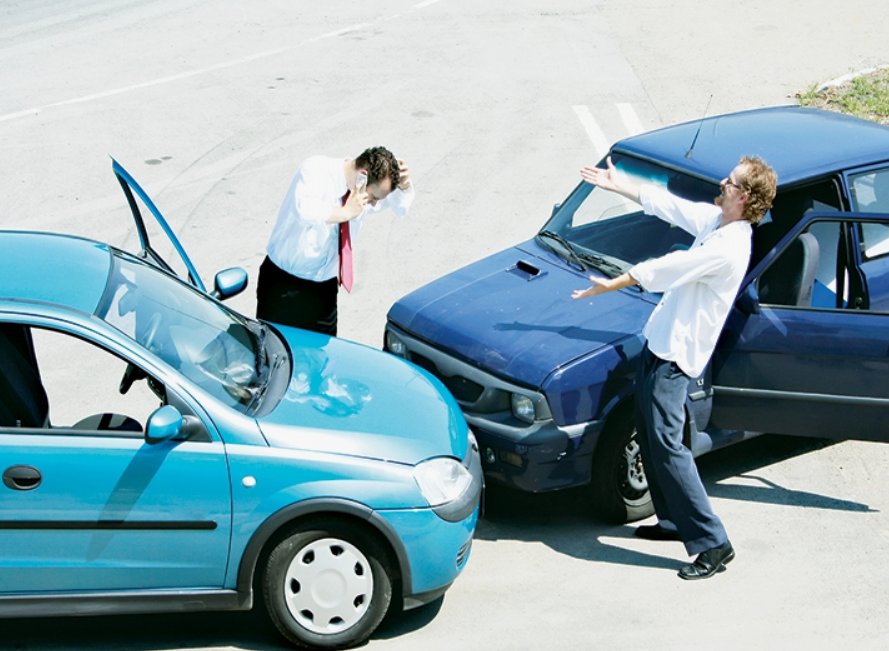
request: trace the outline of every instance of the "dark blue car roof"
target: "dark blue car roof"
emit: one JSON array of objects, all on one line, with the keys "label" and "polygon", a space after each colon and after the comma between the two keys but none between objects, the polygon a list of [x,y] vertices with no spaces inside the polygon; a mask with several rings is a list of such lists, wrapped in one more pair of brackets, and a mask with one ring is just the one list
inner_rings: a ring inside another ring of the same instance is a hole
[{"label": "dark blue car roof", "polygon": [[[628,138],[615,144],[613,149],[660,163],[717,182],[728,174],[742,155],[759,155],[776,170],[780,186],[791,185],[806,179],[819,177],[842,170],[889,160],[889,127],[838,113],[795,106],[783,106],[758,109],[707,118],[667,127]],[[688,153],[700,125],[700,131],[692,153]]]}]

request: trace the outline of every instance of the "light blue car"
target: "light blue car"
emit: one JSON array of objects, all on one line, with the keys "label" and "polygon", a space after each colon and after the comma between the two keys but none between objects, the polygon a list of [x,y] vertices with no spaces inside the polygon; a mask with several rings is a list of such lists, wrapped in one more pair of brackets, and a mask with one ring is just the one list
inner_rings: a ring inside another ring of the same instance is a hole
[{"label": "light blue car", "polygon": [[[248,609],[261,601],[282,635],[297,645],[331,648],[359,644],[375,630],[391,606],[411,608],[441,596],[466,565],[478,516],[482,477],[477,445],[455,401],[436,379],[402,360],[351,342],[245,318],[219,302],[245,288],[248,276],[241,268],[221,271],[209,293],[156,206],[117,162],[112,164],[133,212],[142,249],[136,256],[102,243],[58,234],[0,231],[0,618]],[[151,245],[140,205],[148,209],[179,255],[189,282],[182,281]]]}]

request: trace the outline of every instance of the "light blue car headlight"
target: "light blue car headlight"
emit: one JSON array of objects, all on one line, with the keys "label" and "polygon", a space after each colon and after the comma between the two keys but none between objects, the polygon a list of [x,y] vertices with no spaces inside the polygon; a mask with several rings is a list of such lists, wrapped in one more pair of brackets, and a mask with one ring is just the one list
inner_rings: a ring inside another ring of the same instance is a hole
[{"label": "light blue car headlight", "polygon": [[472,476],[468,469],[457,459],[446,457],[439,457],[422,462],[414,467],[414,477],[422,494],[430,506],[434,507],[453,502],[462,497],[472,483]]}]

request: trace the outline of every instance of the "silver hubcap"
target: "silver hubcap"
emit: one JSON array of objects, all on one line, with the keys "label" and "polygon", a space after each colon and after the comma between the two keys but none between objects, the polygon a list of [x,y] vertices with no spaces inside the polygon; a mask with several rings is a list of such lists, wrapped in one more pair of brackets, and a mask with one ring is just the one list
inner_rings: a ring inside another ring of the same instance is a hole
[{"label": "silver hubcap", "polygon": [[624,452],[627,465],[627,480],[630,487],[634,490],[644,492],[648,488],[641,457],[640,448],[634,438],[626,447]]},{"label": "silver hubcap", "polygon": [[291,614],[298,623],[311,632],[319,634],[332,634],[341,632],[356,624],[368,610],[373,592],[373,577],[369,561],[358,548],[347,542],[333,538],[325,538],[310,543],[298,551],[288,567],[284,583],[285,602]]}]

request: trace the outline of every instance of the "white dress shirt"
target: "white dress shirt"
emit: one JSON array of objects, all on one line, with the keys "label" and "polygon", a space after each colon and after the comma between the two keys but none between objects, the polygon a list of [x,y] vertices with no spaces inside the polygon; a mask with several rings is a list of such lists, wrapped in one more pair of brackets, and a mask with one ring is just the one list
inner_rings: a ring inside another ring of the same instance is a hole
[{"label": "white dress shirt", "polygon": [[718,228],[722,210],[714,204],[690,201],[674,196],[661,186],[645,185],[640,190],[640,199],[645,212],[683,229],[696,237],[689,250],[676,251],[655,259],[645,261],[630,268],[629,273],[645,290],[664,293],[643,330],[650,351],[663,360],[675,362],[688,376],[695,377],[703,372],[711,356],[747,269],[751,252],[752,225],[746,220],[735,221]]},{"label": "white dress shirt", "polygon": [[[347,159],[322,156],[314,156],[303,161],[298,168],[283,201],[267,247],[268,256],[275,265],[294,276],[317,282],[329,280],[337,276],[339,263],[339,224],[327,221],[333,210],[342,204],[342,199],[348,189],[344,167]],[[367,204],[360,216],[350,221],[350,235],[354,238],[366,216],[389,208],[399,217],[405,217],[415,195],[412,183],[407,190],[395,189],[384,199],[373,205]]]}]

